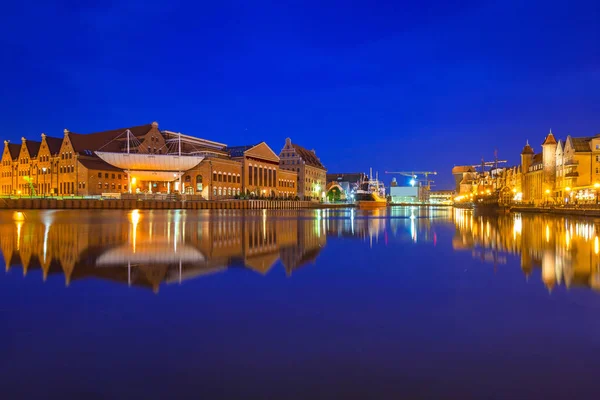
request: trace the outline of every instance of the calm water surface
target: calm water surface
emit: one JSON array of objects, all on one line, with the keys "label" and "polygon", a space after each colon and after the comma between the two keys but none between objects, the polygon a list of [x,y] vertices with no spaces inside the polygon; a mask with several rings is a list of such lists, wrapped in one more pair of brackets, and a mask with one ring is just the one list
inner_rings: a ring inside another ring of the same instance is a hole
[{"label": "calm water surface", "polygon": [[351,210],[321,211],[46,211],[0,212],[0,243],[6,272],[0,275],[0,387],[3,398],[173,398],[358,399],[441,398],[460,399],[543,398],[600,399],[597,378],[600,372],[600,268],[600,221],[523,215],[481,218],[465,211],[446,209],[399,209],[365,212]]}]

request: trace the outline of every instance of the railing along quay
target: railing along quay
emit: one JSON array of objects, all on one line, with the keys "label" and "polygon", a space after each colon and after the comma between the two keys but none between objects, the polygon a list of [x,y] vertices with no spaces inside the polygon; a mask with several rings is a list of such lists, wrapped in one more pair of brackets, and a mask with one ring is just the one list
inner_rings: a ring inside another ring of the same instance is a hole
[{"label": "railing along quay", "polygon": [[104,199],[96,198],[33,198],[22,197],[18,198],[3,198],[0,202],[0,209],[13,209],[17,210],[24,209],[188,209],[192,210],[199,209],[304,209],[327,208],[344,208],[354,206],[350,204],[331,204],[308,201],[284,200],[185,200],[143,198],[128,198],[120,199],[108,198]]}]

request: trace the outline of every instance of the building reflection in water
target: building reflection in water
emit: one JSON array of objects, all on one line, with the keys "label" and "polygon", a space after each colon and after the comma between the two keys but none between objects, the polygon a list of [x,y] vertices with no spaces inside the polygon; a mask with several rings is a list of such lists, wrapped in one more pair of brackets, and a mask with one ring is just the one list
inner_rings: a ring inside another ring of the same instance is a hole
[{"label": "building reflection in water", "polygon": [[520,256],[521,267],[526,277],[529,277],[535,268],[541,268],[541,279],[550,291],[557,285],[574,286],[587,286],[596,289],[600,289],[600,248],[598,236],[600,232],[600,223],[590,220],[560,217],[536,214],[515,214],[499,216],[475,216],[470,211],[455,209],[453,214],[456,231],[453,241],[453,249],[458,250],[471,250],[474,257],[498,266],[505,263],[508,255]]},{"label": "building reflection in water", "polygon": [[289,276],[301,267],[312,264],[326,244],[327,235],[347,236],[373,242],[384,236],[387,214],[365,216],[353,210],[282,210],[258,211],[216,210],[209,212],[187,212],[182,210],[113,212],[97,211],[62,211],[0,212],[0,248],[4,258],[6,271],[21,268],[24,276],[33,269],[41,269],[44,281],[52,274],[63,274],[67,287],[74,281],[87,278],[102,279],[151,289],[158,293],[160,284],[180,283],[185,280],[234,268],[246,268],[265,275],[279,261]]}]

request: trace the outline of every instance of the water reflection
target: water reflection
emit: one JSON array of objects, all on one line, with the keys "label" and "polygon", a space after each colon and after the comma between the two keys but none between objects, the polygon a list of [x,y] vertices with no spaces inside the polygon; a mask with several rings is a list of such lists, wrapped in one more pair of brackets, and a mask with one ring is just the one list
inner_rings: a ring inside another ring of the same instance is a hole
[{"label": "water reflection", "polygon": [[474,257],[497,266],[506,263],[509,255],[519,256],[522,270],[527,278],[531,275],[534,269],[539,268],[541,272],[541,279],[550,291],[557,285],[574,286],[585,286],[600,290],[600,272],[599,241],[600,221],[539,215],[514,214],[503,216],[473,216],[472,212],[456,209],[453,214],[456,231],[452,244],[455,250],[471,250]]},{"label": "water reflection", "polygon": [[362,240],[370,245],[385,244],[390,240],[431,241],[429,214],[413,209],[362,212],[354,210],[243,211],[229,210],[207,212],[165,211],[36,211],[0,213],[0,248],[4,257],[6,272],[22,268],[23,276],[32,270],[41,269],[44,281],[53,274],[63,274],[67,287],[74,281],[88,278],[103,279],[130,285],[149,288],[158,293],[161,284],[180,283],[187,279],[223,271],[229,268],[246,268],[266,275],[279,261],[288,277],[301,267],[313,263],[327,243],[327,237],[341,237]]}]

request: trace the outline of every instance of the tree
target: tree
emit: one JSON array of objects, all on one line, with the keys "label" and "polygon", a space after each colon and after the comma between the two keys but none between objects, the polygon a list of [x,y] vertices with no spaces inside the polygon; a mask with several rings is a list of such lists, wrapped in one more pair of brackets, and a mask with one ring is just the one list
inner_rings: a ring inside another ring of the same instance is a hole
[{"label": "tree", "polygon": [[329,201],[330,202],[336,202],[341,200],[341,192],[337,186],[333,186],[327,193],[327,197]]}]

